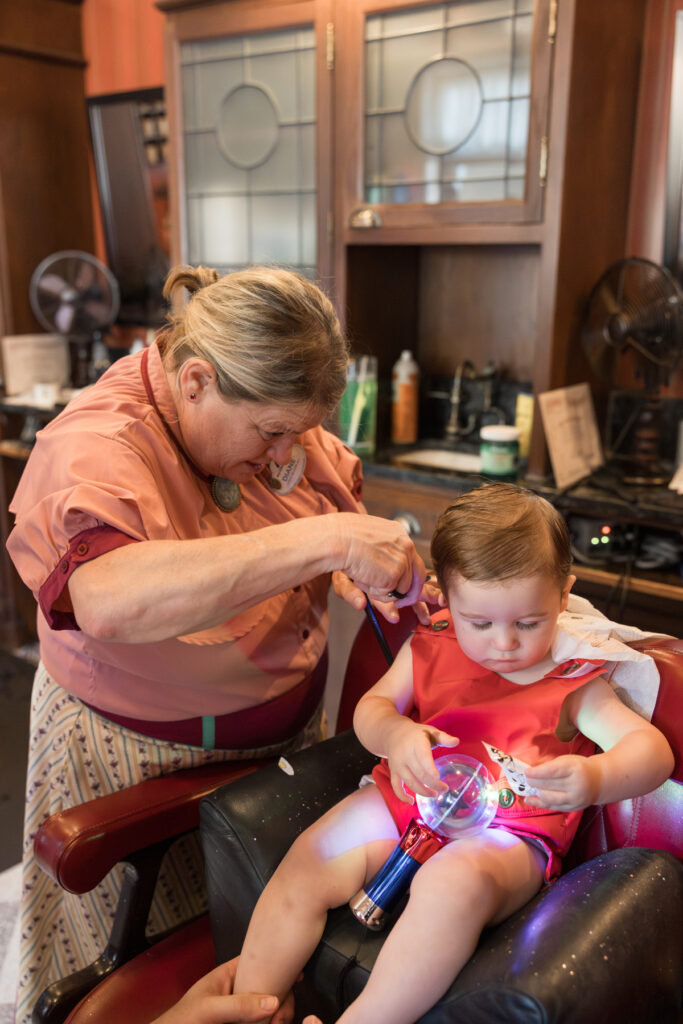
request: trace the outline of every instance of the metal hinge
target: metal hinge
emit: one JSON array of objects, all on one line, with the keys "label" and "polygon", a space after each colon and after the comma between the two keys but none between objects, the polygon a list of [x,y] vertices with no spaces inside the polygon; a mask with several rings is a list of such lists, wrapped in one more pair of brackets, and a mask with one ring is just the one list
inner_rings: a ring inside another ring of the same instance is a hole
[{"label": "metal hinge", "polygon": [[328,71],[334,70],[335,62],[335,26],[333,22],[328,22],[326,28],[326,62]]},{"label": "metal hinge", "polygon": [[545,186],[547,177],[548,155],[549,141],[548,136],[543,136],[541,139],[541,144],[539,162],[539,178],[541,186]]},{"label": "metal hinge", "polygon": [[554,43],[556,37],[557,27],[557,16],[558,0],[550,0],[548,20],[548,43]]}]

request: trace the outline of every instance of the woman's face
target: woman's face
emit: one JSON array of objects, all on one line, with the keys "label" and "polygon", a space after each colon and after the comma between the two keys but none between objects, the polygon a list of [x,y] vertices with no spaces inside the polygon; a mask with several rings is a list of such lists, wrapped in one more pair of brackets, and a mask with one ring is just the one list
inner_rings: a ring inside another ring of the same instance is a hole
[{"label": "woman's face", "polygon": [[300,434],[320,424],[325,415],[322,411],[309,406],[287,405],[269,405],[245,401],[228,401],[219,393],[215,380],[210,383],[194,387],[181,393],[178,405],[179,421],[185,450],[198,467],[208,474],[226,478],[236,483],[246,483],[272,460],[282,465],[289,461],[292,447]]},{"label": "woman's face", "polygon": [[475,582],[456,574],[448,586],[448,603],[458,641],[465,654],[474,661],[488,669],[502,673],[511,673],[535,665],[549,653],[558,616],[566,608],[569,593],[574,577],[569,577],[563,590],[550,576],[539,574],[526,578],[513,578],[507,581]]}]

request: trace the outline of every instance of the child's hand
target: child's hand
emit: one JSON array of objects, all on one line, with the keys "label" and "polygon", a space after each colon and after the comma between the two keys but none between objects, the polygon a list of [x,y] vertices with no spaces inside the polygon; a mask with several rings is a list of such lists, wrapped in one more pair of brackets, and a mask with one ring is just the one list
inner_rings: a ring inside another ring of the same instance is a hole
[{"label": "child's hand", "polygon": [[563,755],[552,760],[532,767],[526,773],[528,783],[539,791],[537,796],[529,796],[524,799],[529,806],[543,807],[566,812],[581,810],[595,802],[599,788],[599,773],[593,758],[574,755]]},{"label": "child's hand", "polygon": [[426,796],[432,796],[437,792],[445,790],[447,786],[441,781],[431,752],[434,747],[453,747],[460,743],[458,739],[443,731],[421,725],[407,718],[401,718],[393,728],[387,744],[386,754],[393,790],[402,802],[413,803],[415,799],[405,792],[404,783],[414,792]]}]

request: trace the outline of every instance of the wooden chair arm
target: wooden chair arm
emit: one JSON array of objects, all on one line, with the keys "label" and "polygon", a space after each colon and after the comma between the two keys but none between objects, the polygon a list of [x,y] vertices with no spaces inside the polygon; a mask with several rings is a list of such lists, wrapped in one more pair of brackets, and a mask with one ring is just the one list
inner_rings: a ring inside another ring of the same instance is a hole
[{"label": "wooden chair arm", "polygon": [[199,802],[218,787],[252,772],[268,762],[262,761],[217,762],[156,777],[54,814],[39,827],[34,840],[34,851],[40,867],[62,887],[72,893],[84,893],[93,889],[108,873],[114,865],[135,851],[199,827]]}]

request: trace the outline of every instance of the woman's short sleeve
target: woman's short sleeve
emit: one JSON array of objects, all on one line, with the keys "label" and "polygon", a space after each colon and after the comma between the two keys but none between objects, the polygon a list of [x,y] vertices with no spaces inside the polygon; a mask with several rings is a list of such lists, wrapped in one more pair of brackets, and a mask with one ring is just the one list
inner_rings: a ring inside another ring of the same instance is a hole
[{"label": "woman's short sleeve", "polygon": [[[110,528],[107,535],[111,546],[119,546],[112,538],[116,533],[133,541],[146,539],[149,531],[145,519],[165,516],[149,469],[142,458],[129,445],[103,436],[55,432],[39,438],[29,459],[10,507],[15,516],[15,524],[7,543],[8,551],[24,583],[37,596],[48,578],[63,564],[75,538],[103,527]],[[89,543],[88,556],[95,557],[103,551],[104,537],[102,533],[96,546]]]}]

